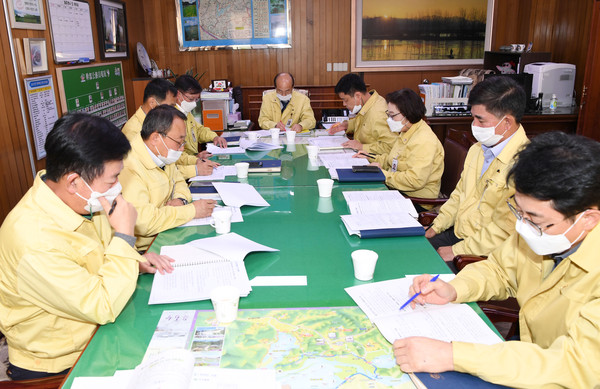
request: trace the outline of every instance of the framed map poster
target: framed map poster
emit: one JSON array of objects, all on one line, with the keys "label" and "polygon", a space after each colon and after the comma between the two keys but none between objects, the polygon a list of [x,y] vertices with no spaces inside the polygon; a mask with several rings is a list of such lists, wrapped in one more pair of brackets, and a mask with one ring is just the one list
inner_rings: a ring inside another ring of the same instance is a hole
[{"label": "framed map poster", "polygon": [[179,51],[209,50],[227,48],[291,48],[290,0],[175,0],[176,4],[177,23],[179,46]]},{"label": "framed map poster", "polygon": [[353,71],[373,71],[451,69],[483,64],[484,51],[490,50],[493,16],[494,0],[424,0],[415,2],[411,0],[352,0],[351,28],[352,32],[351,66]]}]

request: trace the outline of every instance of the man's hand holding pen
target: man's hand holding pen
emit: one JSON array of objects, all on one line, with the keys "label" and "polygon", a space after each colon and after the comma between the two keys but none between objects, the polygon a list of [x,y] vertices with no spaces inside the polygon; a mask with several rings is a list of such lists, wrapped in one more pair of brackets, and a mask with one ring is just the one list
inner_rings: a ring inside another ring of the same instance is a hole
[{"label": "man's hand holding pen", "polygon": [[137,212],[133,205],[128,202],[119,194],[111,204],[103,197],[99,197],[99,200],[107,215],[110,224],[116,232],[122,233],[127,235],[134,236],[134,228],[137,217]]}]

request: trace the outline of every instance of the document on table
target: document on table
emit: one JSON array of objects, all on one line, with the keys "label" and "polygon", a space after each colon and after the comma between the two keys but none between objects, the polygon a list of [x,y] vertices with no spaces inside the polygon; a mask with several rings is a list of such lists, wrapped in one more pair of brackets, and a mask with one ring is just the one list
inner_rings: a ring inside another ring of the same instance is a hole
[{"label": "document on table", "polygon": [[202,249],[233,261],[241,262],[251,252],[275,252],[280,250],[260,244],[235,233],[229,233],[213,237],[200,239],[189,242],[182,246],[189,246]]},{"label": "document on table", "polygon": [[348,206],[351,215],[361,215],[379,213],[406,213],[410,215],[414,218],[418,217],[418,213],[411,201],[403,196],[397,191],[344,191],[343,194]]},{"label": "document on table", "polygon": [[487,344],[499,343],[503,340],[490,329],[484,321],[467,304],[453,304],[439,305],[427,304],[423,306],[417,305],[414,309],[408,306],[401,311],[399,309],[409,298],[409,288],[412,283],[412,278],[402,278],[350,287],[345,290],[378,328],[384,337],[392,344],[396,339],[414,336],[422,336],[449,342],[454,341]]},{"label": "document on table", "polygon": [[269,203],[265,201],[263,197],[260,195],[252,185],[244,183],[237,183],[215,182],[214,186],[218,192],[224,204],[229,206],[240,207],[245,205],[256,206],[269,206]]},{"label": "document on table", "polygon": [[[213,217],[209,215],[209,217],[194,219],[184,224],[175,228],[188,227],[206,225],[210,225],[213,221]],[[232,211],[231,223],[239,222],[243,222],[243,217],[241,211],[239,207],[230,207]]]},{"label": "document on table", "polygon": [[[328,130],[334,125],[338,123],[322,123],[325,130],[316,130],[316,136],[330,136],[328,132]],[[333,136],[345,135],[345,130],[341,130],[333,134]]]},{"label": "document on table", "polygon": [[211,143],[207,143],[207,151],[214,155],[236,154],[241,154],[245,153],[245,150],[241,147],[233,147],[221,148]]},{"label": "document on table", "polygon": [[353,153],[328,153],[326,154],[319,154],[319,158],[323,164],[327,169],[333,168],[335,169],[352,168],[352,166],[364,166],[369,164],[369,160],[362,158],[352,158]]},{"label": "document on table", "polygon": [[279,140],[275,141],[269,139],[269,142],[257,141],[251,141],[245,138],[240,140],[240,147],[246,150],[256,151],[271,150],[280,149],[284,147],[280,145]]},{"label": "document on table", "polygon": [[323,137],[311,138],[308,140],[309,144],[317,146],[321,149],[319,150],[335,148],[338,149],[343,149],[342,144],[348,141],[348,138],[345,136],[329,136],[327,137]]},{"label": "document on table", "polygon": [[196,176],[189,179],[189,181],[211,181],[224,180],[226,176],[233,176],[237,175],[235,166],[222,166],[224,165],[213,168],[213,171],[211,175],[203,176]]},{"label": "document on table", "polygon": [[422,225],[413,217],[407,213],[379,213],[377,214],[367,214],[341,215],[342,220],[348,229],[350,234],[356,234],[364,230],[393,229],[397,229],[413,227],[422,227]]}]

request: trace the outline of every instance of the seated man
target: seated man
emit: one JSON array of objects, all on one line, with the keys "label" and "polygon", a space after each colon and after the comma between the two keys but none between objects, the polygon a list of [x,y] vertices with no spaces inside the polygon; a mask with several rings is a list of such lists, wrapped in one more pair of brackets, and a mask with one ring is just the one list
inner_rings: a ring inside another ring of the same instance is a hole
[{"label": "seated man", "polygon": [[282,132],[288,128],[296,132],[313,129],[316,123],[313,111],[311,107],[309,98],[303,94],[293,89],[294,85],[294,77],[289,73],[280,73],[275,76],[274,82],[275,91],[270,92],[263,95],[261,108],[258,120],[259,126],[264,129],[279,128]]},{"label": "seated man", "polygon": [[414,280],[410,293],[421,291],[416,302],[438,304],[487,300],[503,300],[512,295],[519,303],[520,340],[488,345],[454,342],[450,343],[419,337],[407,338],[393,342],[396,361],[404,372],[439,372],[453,370],[469,373],[498,384],[522,388],[591,388],[600,386],[600,326],[600,265],[597,260],[600,243],[600,144],[590,139],[557,132],[537,135],[519,155],[508,176],[514,180],[516,192],[507,204],[497,205],[510,209],[516,220],[516,232],[484,261],[468,265],[449,283],[439,280],[430,283],[431,275],[421,275]]},{"label": "seated man", "polygon": [[201,200],[192,202],[191,193],[175,164],[182,152],[186,138],[185,115],[174,107],[166,105],[161,105],[151,110],[145,118],[140,136],[131,142],[132,150],[124,161],[124,167],[120,177],[123,188],[123,197],[134,205],[138,213],[138,218],[134,228],[138,250],[146,250],[157,233],[182,225],[193,219],[210,216],[215,204],[215,200]]},{"label": "seated man", "polygon": [[330,135],[343,130],[348,134],[353,134],[353,140],[345,142],[342,146],[354,149],[358,151],[362,150],[368,153],[377,154],[389,153],[398,136],[391,132],[386,120],[387,102],[374,90],[368,92],[365,83],[358,75],[350,73],[343,76],[338,82],[335,88],[335,92],[342,100],[345,107],[351,111],[351,119],[333,127],[329,131]]},{"label": "seated man", "polygon": [[448,200],[441,208],[438,216],[426,233],[426,237],[444,260],[453,268],[452,260],[455,255],[469,254],[486,256],[501,244],[514,230],[514,217],[503,204],[515,192],[513,187],[505,178],[512,164],[514,155],[529,141],[520,123],[525,107],[526,99],[524,90],[512,79],[498,77],[488,79],[477,84],[470,93],[469,102],[473,118],[472,129],[473,136],[479,141],[470,148],[466,157],[463,171],[455,189]]},{"label": "seated man", "polygon": [[151,80],[146,86],[144,90],[143,103],[134,114],[126,123],[123,127],[122,131],[130,142],[131,141],[140,134],[143,122],[148,112],[157,106],[163,104],[175,106],[177,102],[177,89],[168,80],[156,78]]},{"label": "seated man", "polygon": [[228,146],[225,138],[219,136],[209,128],[199,124],[191,113],[195,109],[200,97],[202,88],[196,79],[189,75],[182,75],[177,78],[175,82],[175,86],[177,90],[177,108],[187,115],[186,120],[186,128],[185,147],[181,157],[176,163],[185,180],[198,175],[210,175],[214,166],[218,166],[218,164],[207,159],[211,154],[205,151],[199,153],[199,143],[205,143],[213,141],[214,145],[224,148]]},{"label": "seated man", "polygon": [[134,225],[136,220],[136,209],[120,195],[119,174],[130,146],[125,136],[109,121],[100,117],[78,113],[66,115],[56,121],[46,140],[45,149],[47,154],[46,169],[38,173],[32,186],[6,218],[0,230],[0,331],[6,336],[9,352],[9,367],[7,374],[14,380],[34,379],[64,373],[74,364],[99,324],[112,323],[122,310],[135,290],[138,272],[156,272],[150,263],[155,264],[160,271],[173,271],[168,259],[154,253],[142,258],[135,249]]}]

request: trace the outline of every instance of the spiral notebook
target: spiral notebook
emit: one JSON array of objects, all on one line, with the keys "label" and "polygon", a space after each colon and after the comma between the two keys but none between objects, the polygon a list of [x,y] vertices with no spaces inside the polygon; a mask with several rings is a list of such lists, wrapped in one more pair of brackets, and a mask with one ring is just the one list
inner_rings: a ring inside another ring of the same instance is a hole
[{"label": "spiral notebook", "polygon": [[175,270],[171,273],[161,274],[157,272],[154,277],[148,305],[206,300],[210,298],[210,291],[217,286],[230,285],[237,287],[240,291],[240,297],[247,296],[251,290],[249,279],[243,261],[231,261],[223,257],[205,250],[188,245],[165,246],[161,254],[169,256],[174,259],[173,266]]}]

